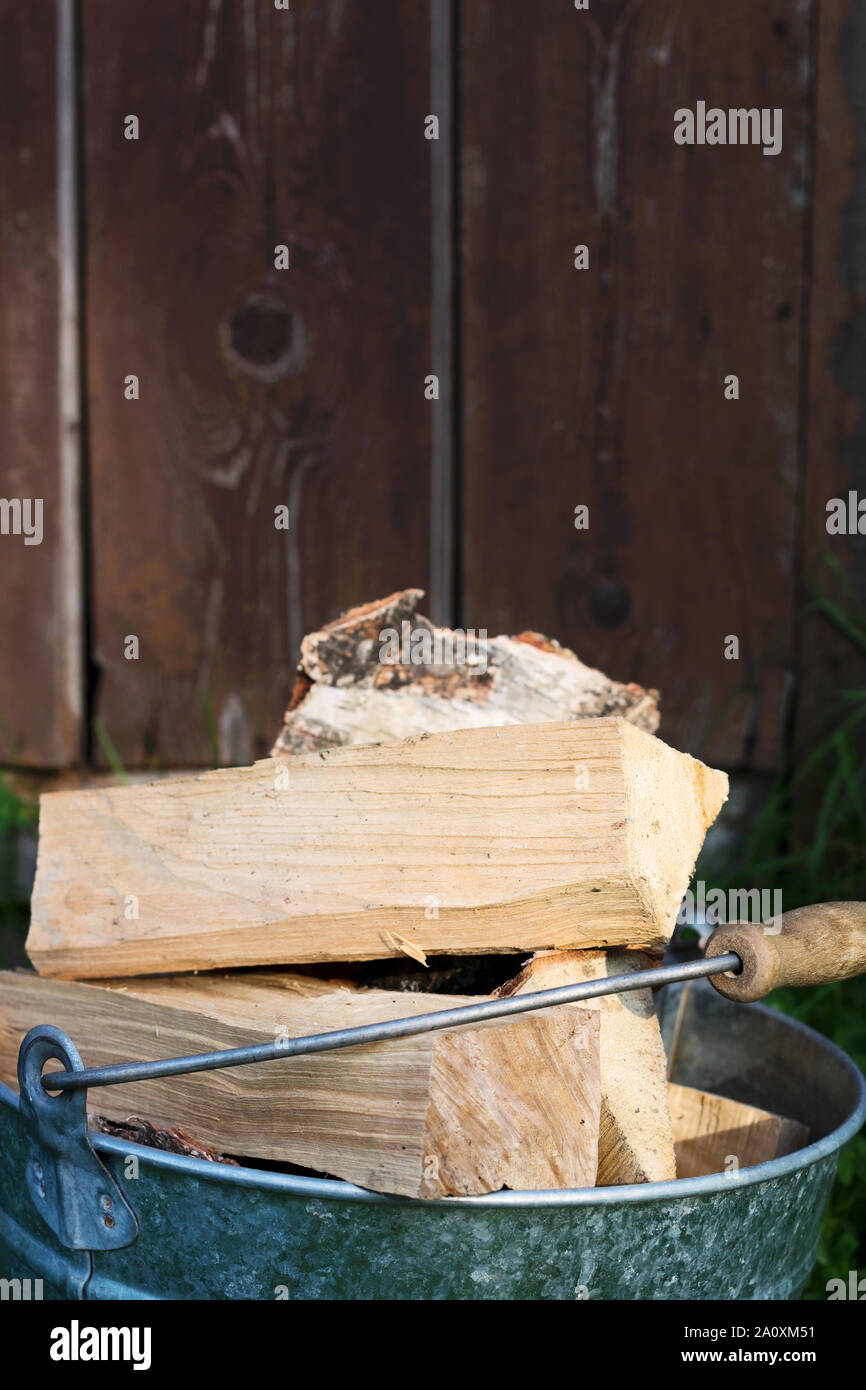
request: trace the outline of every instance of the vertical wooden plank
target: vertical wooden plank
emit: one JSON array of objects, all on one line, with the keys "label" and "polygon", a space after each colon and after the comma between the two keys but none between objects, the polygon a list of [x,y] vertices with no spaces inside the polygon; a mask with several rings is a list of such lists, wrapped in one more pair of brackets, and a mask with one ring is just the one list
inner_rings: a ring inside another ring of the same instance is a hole
[{"label": "vertical wooden plank", "polygon": [[[614,675],[662,688],[662,735],[729,767],[771,768],[779,762],[791,655],[792,573],[797,561],[801,318],[809,77],[809,0],[770,9],[742,0],[716,6],[619,0],[589,9],[481,0],[463,10],[464,393],[465,621],[495,629],[544,628]],[[684,147],[674,142],[674,112],[702,100],[711,106],[783,108],[783,149],[775,158],[752,146]],[[574,270],[572,250],[579,243],[590,247],[590,270]],[[574,530],[573,513],[579,503],[590,507],[590,530]],[[739,375],[740,400],[724,400],[724,380]],[[739,637],[740,661],[724,659],[726,636]],[[735,693],[752,664],[760,664],[750,691]]]},{"label": "vertical wooden plank", "polygon": [[[84,7],[87,216],[87,308],[94,593],[98,716],[127,764],[246,761],[267,751],[279,726],[302,633],[356,602],[429,577],[430,413],[423,382],[430,368],[430,154],[423,123],[429,108],[429,11],[409,0],[293,0],[289,11],[260,0],[157,0],[139,7],[92,0]],[[274,529],[275,506],[290,507],[289,533]],[[124,378],[139,375],[140,400],[124,399]],[[290,269],[275,269],[274,247],[289,247]],[[139,660],[124,659],[124,638],[139,637]],[[123,138],[127,115],[139,117],[138,141]]]},{"label": "vertical wooden plank", "polygon": [[[827,534],[827,502],[832,498],[848,499],[849,490],[866,500],[866,382],[863,347],[866,326],[866,248],[863,230],[866,213],[866,173],[858,156],[866,138],[866,15],[849,0],[822,0],[818,10],[814,188],[809,325],[810,354],[803,540],[804,600],[817,591],[850,612],[866,613],[866,537]],[[823,617],[815,614],[804,624],[801,635],[796,739],[803,750],[851,709],[840,700],[840,691],[866,685],[866,663],[863,652]]]},{"label": "vertical wooden plank", "polygon": [[430,112],[439,122],[438,138],[431,143],[431,185],[432,369],[439,378],[440,397],[432,414],[431,455],[430,542],[431,557],[429,598],[425,609],[437,624],[454,626],[459,621],[457,607],[458,518],[457,505],[458,438],[457,412],[459,360],[457,314],[459,283],[457,258],[459,235],[457,222],[459,201],[455,155],[457,140],[456,77],[455,72],[456,0],[431,0],[431,89]]},{"label": "vertical wooden plank", "polygon": [[[71,61],[70,6],[66,3],[28,6],[0,0],[0,131],[0,255],[4,300],[0,317],[0,420],[2,424],[0,491],[4,503],[0,523],[0,760],[20,766],[63,767],[79,759],[82,712],[82,655],[77,408],[74,235],[74,132],[68,124],[73,113],[68,83]],[[58,197],[58,126],[65,160],[66,200]],[[23,502],[30,507],[31,543],[21,534]],[[65,305],[64,351],[58,355],[62,287]],[[57,108],[58,80],[65,92],[63,112]]]}]

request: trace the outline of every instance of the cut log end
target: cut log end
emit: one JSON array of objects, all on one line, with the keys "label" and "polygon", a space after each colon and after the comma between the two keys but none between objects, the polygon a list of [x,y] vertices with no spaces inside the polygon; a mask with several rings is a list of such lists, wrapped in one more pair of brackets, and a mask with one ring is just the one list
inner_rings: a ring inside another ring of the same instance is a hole
[{"label": "cut log end", "polygon": [[[600,1113],[599,1022],[591,1011],[554,1009],[542,1015],[512,1020],[509,1025],[457,1031],[439,1038],[434,1047],[421,1196],[467,1195],[480,1191],[579,1188],[596,1185]],[[495,1077],[503,1078],[506,1084],[492,1084]]]},{"label": "cut log end", "polygon": [[[676,1176],[673,1133],[668,1103],[665,1053],[650,989],[588,999],[573,1007],[596,1011],[600,1019],[601,1110],[597,1185],[602,1186],[670,1180]],[[515,979],[500,989],[503,995],[524,993],[637,971],[656,963],[637,950],[547,952],[534,956]]]}]

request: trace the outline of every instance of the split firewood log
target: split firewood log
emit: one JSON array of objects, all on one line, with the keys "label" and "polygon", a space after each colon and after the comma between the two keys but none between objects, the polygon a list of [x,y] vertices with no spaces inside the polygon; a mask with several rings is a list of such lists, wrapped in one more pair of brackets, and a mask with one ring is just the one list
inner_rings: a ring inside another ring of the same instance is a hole
[{"label": "split firewood log", "polygon": [[734,1173],[741,1169],[792,1153],[808,1143],[808,1130],[799,1122],[722,1096],[670,1082],[669,1093],[676,1153],[677,1177],[685,1178],[723,1172]]},{"label": "split firewood log", "polygon": [[39,851],[27,950],[39,973],[78,978],[241,966],[377,959],[406,954],[422,961],[429,952],[465,954],[624,944],[661,945],[669,938],[701,844],[727,793],[727,778],[617,717],[459,731],[373,746],[350,746],[145,785],[47,794],[41,799]]},{"label": "split firewood log", "polygon": [[[155,1131],[182,1132],[185,1143],[214,1152],[288,1162],[383,1192],[427,1198],[515,1189],[586,1187],[596,1182],[600,1104],[598,1016],[591,1011],[557,1008],[532,1014],[403,1039],[232,1068],[97,1088],[89,1093],[89,1104],[105,1121],[127,1126],[132,1115]],[[26,972],[1,972],[0,977],[0,1080],[15,1086],[17,1047],[36,1019],[49,1019],[72,1037],[88,1066],[125,1060],[144,1061],[260,1043],[451,1008],[474,998],[363,990],[289,974],[167,976],[90,984],[45,979]]]},{"label": "split firewood log", "polygon": [[[676,1176],[673,1133],[669,1108],[665,1053],[650,988],[588,999],[573,1007],[597,1011],[600,1021],[602,1104],[597,1185],[601,1186],[669,1180]],[[594,951],[546,952],[533,957],[516,977],[497,991],[503,997],[638,971],[658,963],[637,950]]]},{"label": "split firewood log", "polygon": [[303,639],[297,678],[274,753],[302,753],[339,745],[379,743],[426,733],[481,726],[550,722],[600,716],[619,716],[647,732],[654,733],[659,725],[658,692],[633,683],[621,683],[582,663],[573,652],[536,632],[489,638],[479,630],[463,632],[437,627],[416,610],[424,591],[408,589],[357,607]]}]

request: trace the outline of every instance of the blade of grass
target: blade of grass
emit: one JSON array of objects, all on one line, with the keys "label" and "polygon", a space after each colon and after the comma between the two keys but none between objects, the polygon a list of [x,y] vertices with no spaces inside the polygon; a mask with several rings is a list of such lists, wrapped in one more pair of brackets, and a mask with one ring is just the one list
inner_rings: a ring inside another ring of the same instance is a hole
[{"label": "blade of grass", "polygon": [[101,750],[114,774],[122,785],[129,785],[129,778],[125,768],[116,748],[100,718],[94,718],[93,723],[93,728]]}]

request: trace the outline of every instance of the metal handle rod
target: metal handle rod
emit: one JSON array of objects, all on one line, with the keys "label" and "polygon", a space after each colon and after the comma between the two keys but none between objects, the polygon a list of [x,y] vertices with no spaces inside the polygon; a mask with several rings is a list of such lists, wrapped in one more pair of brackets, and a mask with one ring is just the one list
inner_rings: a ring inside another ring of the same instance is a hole
[{"label": "metal handle rod", "polygon": [[128,1062],[74,1071],[44,1073],[43,1084],[50,1091],[112,1085],[231,1067],[421,1035],[463,1025],[473,1024],[609,994],[639,989],[741,969],[741,959],[733,952],[717,957],[606,978],[431,1012],[427,1014],[293,1038],[281,1038],[275,1042],[148,1062]]}]

